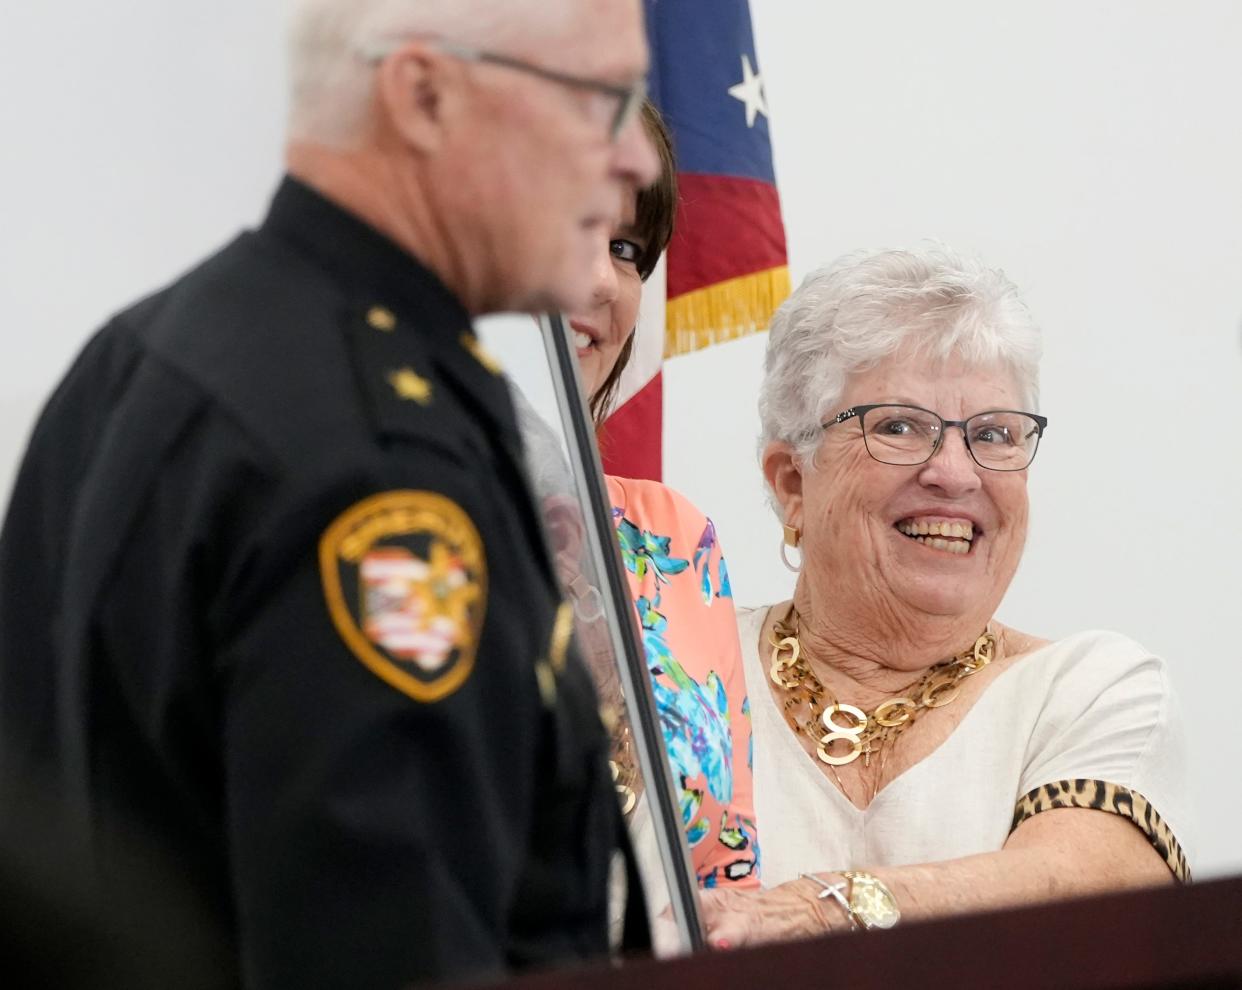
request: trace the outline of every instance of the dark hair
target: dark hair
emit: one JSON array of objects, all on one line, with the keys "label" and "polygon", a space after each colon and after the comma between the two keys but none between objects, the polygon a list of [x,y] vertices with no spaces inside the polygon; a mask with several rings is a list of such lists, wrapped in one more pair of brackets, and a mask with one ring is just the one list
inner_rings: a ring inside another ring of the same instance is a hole
[{"label": "dark hair", "polygon": [[[672,237],[678,201],[676,163],[670,133],[660,113],[651,101],[647,99],[641,109],[642,121],[648,136],[657,151],[661,166],[660,175],[652,185],[640,190],[637,195],[634,229],[646,244],[635,265],[644,282],[653,271]],[[598,430],[618,390],[621,374],[631,358],[634,335],[632,331],[619,351],[617,360],[602,384],[589,399],[589,409]]]}]

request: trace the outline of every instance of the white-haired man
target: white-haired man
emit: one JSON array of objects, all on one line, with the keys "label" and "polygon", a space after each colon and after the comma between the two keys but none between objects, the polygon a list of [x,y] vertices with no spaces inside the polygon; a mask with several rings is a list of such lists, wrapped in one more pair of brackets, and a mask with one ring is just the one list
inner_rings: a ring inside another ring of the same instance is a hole
[{"label": "white-haired man", "polygon": [[224,947],[219,980],[257,986],[388,986],[583,957],[606,951],[606,879],[619,825],[591,683],[569,643],[572,611],[562,604],[525,481],[514,414],[504,381],[472,335],[470,317],[497,310],[582,307],[597,239],[615,224],[624,197],[655,178],[659,164],[636,118],[647,60],[639,0],[305,0],[295,5],[288,173],[264,222],[169,287],[114,318],[89,344],[48,404],[32,438],[0,539],[0,750],[6,780],[54,779],[106,899],[140,835],[160,869],[191,890]]}]

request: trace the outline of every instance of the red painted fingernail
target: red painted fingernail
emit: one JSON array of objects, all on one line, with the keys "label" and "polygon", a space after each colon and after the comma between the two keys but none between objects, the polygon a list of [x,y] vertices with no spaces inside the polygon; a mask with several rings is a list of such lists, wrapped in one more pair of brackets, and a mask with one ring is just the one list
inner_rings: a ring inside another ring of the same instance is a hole
[{"label": "red painted fingernail", "polygon": [[731,948],[731,944],[729,940],[725,939],[720,939],[716,941],[716,946],[720,949],[727,949]]}]

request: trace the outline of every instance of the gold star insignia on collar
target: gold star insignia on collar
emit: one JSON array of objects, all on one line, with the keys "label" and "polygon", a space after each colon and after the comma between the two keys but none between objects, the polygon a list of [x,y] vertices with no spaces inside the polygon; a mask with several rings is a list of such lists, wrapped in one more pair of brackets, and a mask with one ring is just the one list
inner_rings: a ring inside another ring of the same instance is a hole
[{"label": "gold star insignia on collar", "polygon": [[413,368],[407,366],[389,374],[387,378],[399,398],[416,402],[424,406],[429,405],[432,399],[432,387],[429,381],[415,372]]},{"label": "gold star insignia on collar", "polygon": [[503,367],[497,358],[489,352],[473,333],[463,332],[460,337],[460,342],[465,350],[469,352],[479,364],[492,374],[498,376],[503,373]]},{"label": "gold star insignia on collar", "polygon": [[374,329],[384,332],[390,332],[395,329],[397,322],[396,318],[392,311],[380,305],[374,305],[367,311],[366,318],[368,325]]}]

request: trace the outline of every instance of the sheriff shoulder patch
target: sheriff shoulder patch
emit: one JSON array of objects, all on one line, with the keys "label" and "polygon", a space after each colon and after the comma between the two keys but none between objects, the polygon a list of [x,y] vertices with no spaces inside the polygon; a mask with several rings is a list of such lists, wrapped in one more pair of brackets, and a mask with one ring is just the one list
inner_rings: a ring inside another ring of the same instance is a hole
[{"label": "sheriff shoulder patch", "polygon": [[486,606],[486,561],[480,537],[470,517],[453,501],[435,492],[405,490],[381,493],[357,503],[342,514],[324,531],[319,547],[321,577],[330,617],[346,646],[373,673],[419,702],[437,702],[464,684],[473,666]]}]

